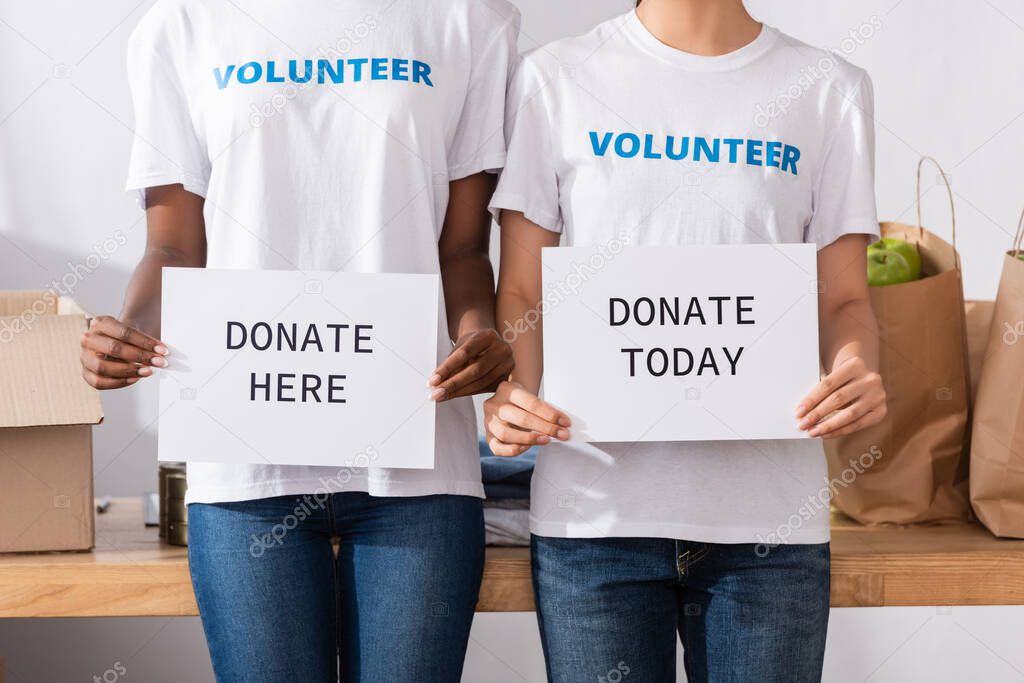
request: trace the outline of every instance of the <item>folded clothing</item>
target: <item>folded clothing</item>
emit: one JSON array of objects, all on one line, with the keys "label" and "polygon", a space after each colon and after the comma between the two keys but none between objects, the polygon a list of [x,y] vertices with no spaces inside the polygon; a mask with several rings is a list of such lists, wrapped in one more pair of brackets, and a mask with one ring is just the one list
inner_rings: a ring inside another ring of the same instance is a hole
[{"label": "folded clothing", "polygon": [[538,448],[534,447],[518,456],[510,457],[494,456],[485,440],[481,438],[479,443],[482,477],[485,493],[488,498],[515,498],[522,499],[529,498],[530,486]]},{"label": "folded clothing", "polygon": [[524,498],[514,499],[488,499],[484,501],[483,506],[485,529],[485,541],[488,546],[529,546],[530,541],[529,522],[529,500]]}]

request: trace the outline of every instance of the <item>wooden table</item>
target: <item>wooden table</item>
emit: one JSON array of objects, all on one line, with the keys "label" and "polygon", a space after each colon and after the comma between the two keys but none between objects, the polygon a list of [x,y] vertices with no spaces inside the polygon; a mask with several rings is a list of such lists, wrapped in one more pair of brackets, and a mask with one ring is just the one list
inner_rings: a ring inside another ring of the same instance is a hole
[{"label": "wooden table", "polygon": [[[912,605],[1024,605],[1024,541],[999,540],[976,524],[923,527],[864,528],[843,517],[833,517],[831,604],[835,607]],[[0,617],[185,616],[198,614],[188,574],[186,549],[159,543],[156,529],[141,526],[141,504],[135,499],[114,499],[109,512],[97,517],[97,547],[94,552],[0,555]],[[529,556],[526,548],[489,548],[478,611],[531,611],[534,607],[529,571]]]}]

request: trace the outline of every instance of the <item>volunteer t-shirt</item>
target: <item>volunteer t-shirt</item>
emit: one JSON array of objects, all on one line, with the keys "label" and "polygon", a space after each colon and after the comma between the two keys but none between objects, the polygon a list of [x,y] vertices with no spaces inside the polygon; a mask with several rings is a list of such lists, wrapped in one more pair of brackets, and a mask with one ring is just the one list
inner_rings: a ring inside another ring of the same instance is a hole
[{"label": "volunteer t-shirt", "polygon": [[[515,62],[519,15],[505,0],[310,0],[299,5],[271,0],[160,0],[144,17],[129,41],[128,68],[135,111],[135,135],[127,184],[129,190],[178,183],[204,198],[209,268],[439,273],[438,243],[449,194],[449,181],[502,167],[505,159],[503,124],[508,77]],[[216,502],[329,491],[365,491],[374,495],[405,496],[447,493],[482,497],[473,404],[467,397],[437,406],[435,470],[367,469],[190,463],[188,502]],[[439,362],[452,350],[442,303],[437,349]],[[339,441],[339,462],[351,461],[351,446]]]},{"label": "volunteer t-shirt", "polygon": [[[510,91],[508,157],[491,209],[517,210],[544,229],[562,233],[563,245],[591,246],[616,244],[634,246],[813,242],[821,249],[847,233],[877,234],[873,181],[872,88],[864,71],[765,26],[754,41],[734,52],[714,57],[697,56],[663,45],[632,12],[603,23],[584,36],[558,41],[524,56]],[[659,537],[723,543],[825,542],[829,539],[827,470],[820,440],[792,440],[652,443],[554,443],[541,449],[532,486],[531,528],[537,535],[562,537]]]}]

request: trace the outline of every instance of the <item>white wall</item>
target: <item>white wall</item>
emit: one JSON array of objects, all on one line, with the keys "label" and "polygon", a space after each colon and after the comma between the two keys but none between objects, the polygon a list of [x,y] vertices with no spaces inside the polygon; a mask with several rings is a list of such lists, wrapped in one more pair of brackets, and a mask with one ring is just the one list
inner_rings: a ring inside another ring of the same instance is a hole
[{"label": "white wall", "polygon": [[[132,118],[123,65],[126,37],[151,1],[124,0],[84,3],[67,0],[4,0],[0,9],[0,289],[46,287],[54,280],[70,276],[75,296],[91,311],[117,313],[125,281],[144,244],[142,214],[122,189]],[[879,216],[913,223],[914,167],[921,153],[936,156],[952,176],[968,297],[987,298],[994,294],[1003,251],[1008,247],[1024,195],[1024,4],[1013,0],[863,0],[857,3],[747,0],[753,15],[810,43],[839,50],[872,74],[876,91]],[[826,681],[1024,681],[1024,662],[1019,635],[1024,629],[1024,608],[836,610],[831,621]],[[7,656],[9,681],[89,680],[122,662],[128,681],[209,681],[209,666],[197,620],[196,619],[0,621],[0,654]],[[154,395],[150,386],[103,395],[107,421],[96,430],[96,493],[133,496],[155,485]],[[483,615],[477,620],[467,666],[466,681],[541,681],[544,675],[533,615]],[[524,14],[522,49],[587,29],[598,21],[626,9],[630,0],[517,0]],[[924,222],[942,234],[949,232],[948,210],[934,171],[925,175]],[[850,51],[849,33],[873,22],[877,28]],[[99,247],[101,266],[86,273],[87,255]],[[104,249],[104,239],[125,235],[126,245]]]}]

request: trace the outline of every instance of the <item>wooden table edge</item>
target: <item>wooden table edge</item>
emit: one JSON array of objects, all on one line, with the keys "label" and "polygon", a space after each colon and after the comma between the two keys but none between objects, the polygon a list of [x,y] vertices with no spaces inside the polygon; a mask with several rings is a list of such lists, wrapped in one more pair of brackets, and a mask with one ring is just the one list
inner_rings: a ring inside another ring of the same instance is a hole
[{"label": "wooden table edge", "polygon": [[[1024,541],[998,540],[976,525],[873,529],[841,523],[834,527],[831,569],[831,606],[837,607],[997,605],[1024,605]],[[195,616],[197,612],[188,569],[186,549],[158,543],[155,529],[145,529],[137,523],[138,501],[114,499],[120,516],[98,517],[97,538],[101,547],[93,553],[52,553],[0,555],[0,618],[58,617]],[[528,548],[488,547],[477,612],[526,612],[535,609]],[[942,552],[942,543],[956,552]]]}]

